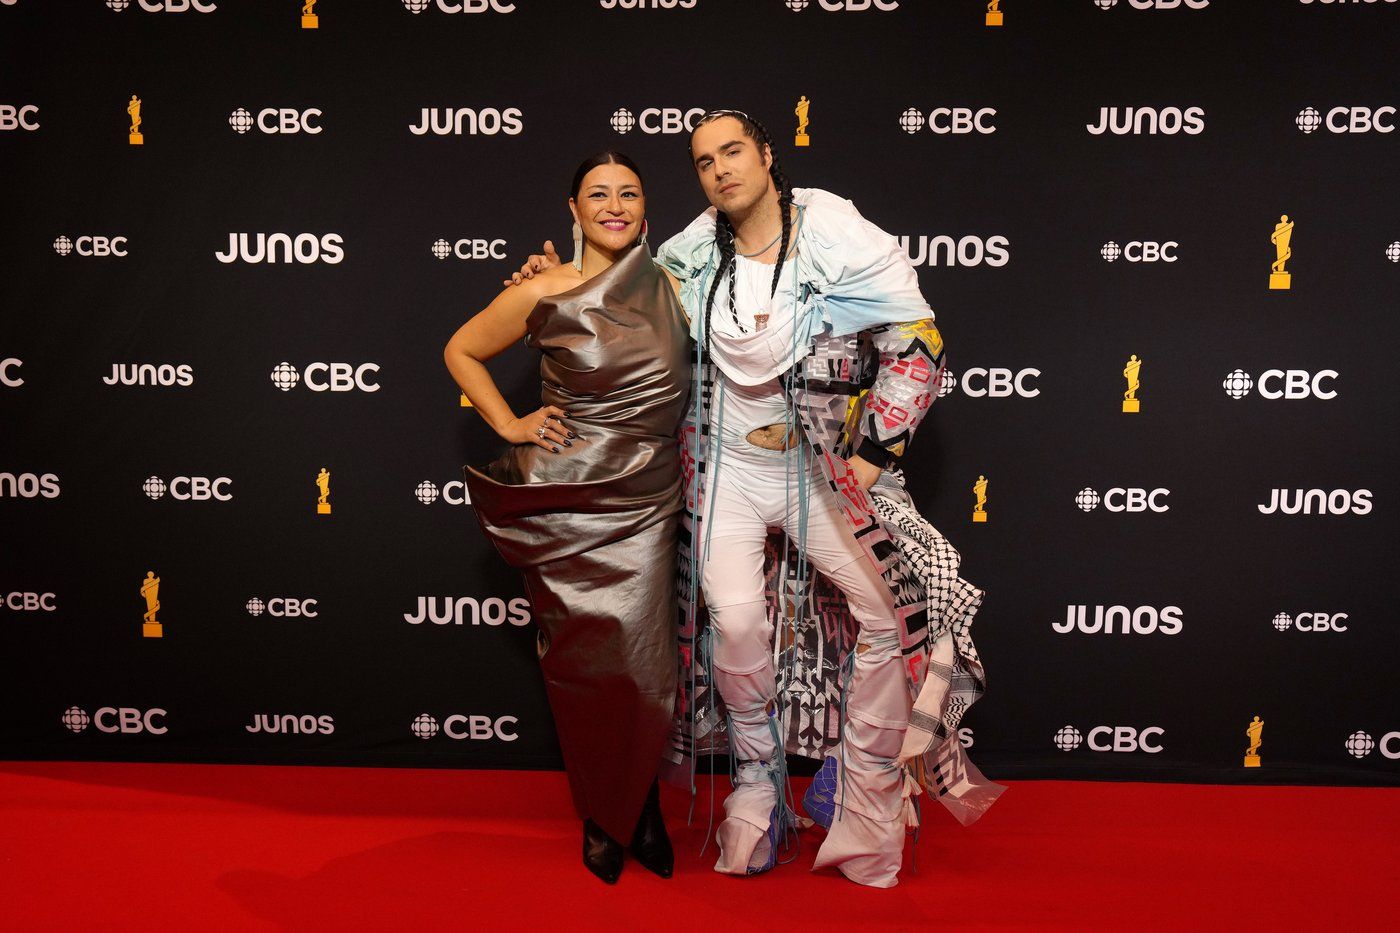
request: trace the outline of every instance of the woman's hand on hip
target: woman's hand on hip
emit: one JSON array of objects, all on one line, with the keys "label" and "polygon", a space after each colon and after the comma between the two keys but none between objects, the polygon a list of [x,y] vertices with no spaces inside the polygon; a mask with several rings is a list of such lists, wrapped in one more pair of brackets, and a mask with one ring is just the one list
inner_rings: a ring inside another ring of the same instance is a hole
[{"label": "woman's hand on hip", "polygon": [[578,436],[563,420],[569,414],[556,406],[544,406],[529,414],[509,421],[500,431],[501,437],[514,444],[532,443],[552,452],[559,452],[559,445],[572,446],[572,439]]}]

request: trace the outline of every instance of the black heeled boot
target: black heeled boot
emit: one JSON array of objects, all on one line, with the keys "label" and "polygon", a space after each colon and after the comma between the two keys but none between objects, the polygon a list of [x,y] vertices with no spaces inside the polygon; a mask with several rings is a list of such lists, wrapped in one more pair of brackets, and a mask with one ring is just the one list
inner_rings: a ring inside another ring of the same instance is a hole
[{"label": "black heeled boot", "polygon": [[584,819],[583,824],[583,845],[582,852],[584,865],[600,879],[609,884],[615,884],[623,868],[624,850],[622,845],[607,834],[590,819]]},{"label": "black heeled boot", "polygon": [[663,878],[670,878],[673,872],[674,862],[673,848],[665,827],[659,800],[659,785],[655,780],[649,791],[630,844],[630,852],[644,867]]}]

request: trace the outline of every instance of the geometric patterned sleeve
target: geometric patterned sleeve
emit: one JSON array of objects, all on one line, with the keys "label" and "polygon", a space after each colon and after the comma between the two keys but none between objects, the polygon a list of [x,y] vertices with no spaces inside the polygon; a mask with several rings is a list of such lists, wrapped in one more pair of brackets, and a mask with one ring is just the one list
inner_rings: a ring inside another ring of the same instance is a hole
[{"label": "geometric patterned sleeve", "polygon": [[921,293],[917,274],[899,240],[862,216],[850,201],[819,189],[797,189],[793,193],[806,208],[804,245],[808,247],[805,258],[799,252],[799,262],[810,262],[813,284],[833,336],[861,333],[869,337],[878,356],[877,375],[863,402],[855,453],[882,468],[902,454],[937,394],[944,364],[944,347],[931,309]]},{"label": "geometric patterned sleeve", "polygon": [[867,331],[880,358],[877,375],[865,398],[860,425],[862,438],[855,452],[864,459],[883,468],[893,459],[903,455],[914,433],[938,395],[945,365],[944,346],[941,336],[931,317],[918,320],[881,326]]}]

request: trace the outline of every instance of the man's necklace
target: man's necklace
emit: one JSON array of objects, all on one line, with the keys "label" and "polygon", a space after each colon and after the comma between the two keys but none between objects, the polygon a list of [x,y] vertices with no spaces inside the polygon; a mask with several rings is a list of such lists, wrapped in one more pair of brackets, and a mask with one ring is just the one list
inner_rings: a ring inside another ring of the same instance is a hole
[{"label": "man's necklace", "polygon": [[[757,252],[749,253],[737,253],[740,257],[749,258],[765,253],[778,242],[782,235],[781,229],[778,235],[766,246]],[[755,313],[755,331],[765,330],[771,315],[767,313]],[[730,311],[734,323],[742,334],[748,334],[748,329],[738,320],[738,309],[731,306]],[[797,245],[793,242],[793,249]]]},{"label": "man's necklace", "polygon": [[781,229],[776,237],[768,244],[760,250],[750,253],[745,253],[739,252],[738,255],[746,258],[750,258],[765,253],[776,244],[782,236]]}]

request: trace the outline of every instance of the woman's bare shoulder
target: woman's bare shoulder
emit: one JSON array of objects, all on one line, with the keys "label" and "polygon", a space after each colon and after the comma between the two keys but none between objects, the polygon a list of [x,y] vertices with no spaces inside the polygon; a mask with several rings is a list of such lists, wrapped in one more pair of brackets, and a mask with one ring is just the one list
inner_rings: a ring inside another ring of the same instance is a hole
[{"label": "woman's bare shoulder", "polygon": [[515,287],[525,289],[528,295],[535,300],[560,294],[576,287],[583,281],[581,273],[570,264],[551,267],[536,274]]},{"label": "woman's bare shoulder", "polygon": [[528,279],[522,279],[518,284],[508,285],[500,292],[483,313],[524,321],[539,301],[545,298],[565,292],[577,285],[581,279],[575,269],[570,265],[551,268],[538,273]]}]

